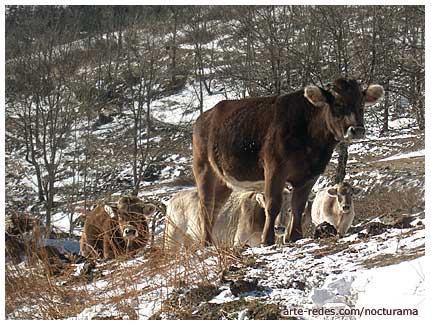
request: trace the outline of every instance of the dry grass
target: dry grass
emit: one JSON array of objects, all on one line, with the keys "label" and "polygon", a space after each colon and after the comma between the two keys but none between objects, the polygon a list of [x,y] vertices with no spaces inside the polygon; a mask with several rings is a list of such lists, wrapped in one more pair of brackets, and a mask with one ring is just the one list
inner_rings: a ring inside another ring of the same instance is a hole
[{"label": "dry grass", "polygon": [[425,255],[425,244],[415,248],[411,248],[407,249],[400,253],[396,254],[382,254],[371,258],[366,260],[361,263],[365,268],[375,268],[398,264],[402,262],[409,261]]},{"label": "dry grass", "polygon": [[55,273],[52,272],[52,261],[40,259],[18,264],[8,263],[6,267],[6,315],[8,319],[62,319],[75,317],[86,308],[99,305],[101,312],[90,314],[92,319],[139,319],[139,304],[147,300],[158,303],[161,308],[169,293],[176,289],[194,288],[197,284],[208,286],[218,279],[227,266],[240,259],[238,254],[231,250],[216,248],[201,248],[197,244],[189,249],[167,254],[163,252],[160,239],[151,250],[138,257],[94,262],[93,267],[76,277],[77,265],[63,263]]},{"label": "dry grass", "polygon": [[410,214],[416,210],[423,210],[424,202],[423,196],[419,189],[412,189],[400,191],[395,189],[388,191],[383,191],[379,193],[375,192],[372,196],[366,196],[355,201],[355,208],[356,218],[359,220],[368,220],[377,217],[382,217],[388,220],[396,220],[402,218],[404,214]]},{"label": "dry grass", "polygon": [[56,280],[46,269],[45,264],[39,262],[30,266],[22,263],[19,265],[6,265],[5,276],[5,296],[6,314],[9,319],[61,319],[66,317],[75,315],[82,309],[84,304],[88,303],[88,293],[84,290],[78,290],[72,287],[60,285]]}]

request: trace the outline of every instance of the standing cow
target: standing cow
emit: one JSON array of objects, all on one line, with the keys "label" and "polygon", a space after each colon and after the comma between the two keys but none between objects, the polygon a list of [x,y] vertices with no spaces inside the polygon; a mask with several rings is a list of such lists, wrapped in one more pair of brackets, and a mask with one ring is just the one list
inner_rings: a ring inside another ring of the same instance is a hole
[{"label": "standing cow", "polygon": [[[234,192],[222,209],[212,231],[212,236],[215,245],[222,247],[229,247],[241,245],[258,246],[260,243],[260,238],[265,222],[264,200],[262,193],[250,192]],[[191,242],[198,241],[202,238],[202,230],[200,226],[198,213],[199,203],[199,197],[196,189],[183,190],[172,197],[167,206],[167,214],[165,232],[165,250],[170,251],[182,245],[189,247]],[[275,222],[277,235],[281,237],[290,231],[291,224],[290,211],[290,199],[291,195],[288,190],[284,190],[281,210]]]},{"label": "standing cow", "polygon": [[196,120],[193,130],[193,171],[196,181],[199,197],[199,216],[204,232],[202,242],[207,244],[212,242],[211,233],[219,212],[229,197],[233,189],[264,191],[266,206],[266,219],[261,238],[261,244],[274,244],[274,221],[279,212],[282,200],[282,192],[288,182],[293,188],[292,199],[293,227],[291,240],[302,238],[301,218],[309,193],[317,179],[324,171],[338,142],[361,138],[365,135],[364,120],[364,105],[372,105],[385,93],[381,85],[371,85],[364,91],[356,80],[341,78],[334,81],[327,90],[314,86],[308,86],[301,90],[285,95],[280,96],[221,101],[213,108],[205,112]]},{"label": "standing cow", "polygon": [[352,197],[362,191],[358,188],[353,187],[347,182],[342,182],[333,187],[329,187],[319,190],[316,195],[311,208],[311,218],[314,225],[318,225],[324,222],[327,222],[334,226],[340,236],[344,236],[352,224],[355,214],[353,201]]}]

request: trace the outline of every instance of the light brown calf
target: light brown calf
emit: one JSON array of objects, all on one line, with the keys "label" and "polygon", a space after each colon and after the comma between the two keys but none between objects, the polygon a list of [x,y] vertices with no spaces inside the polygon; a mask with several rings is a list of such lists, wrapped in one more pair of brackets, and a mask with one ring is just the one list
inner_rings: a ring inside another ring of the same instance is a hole
[{"label": "light brown calf", "polygon": [[318,191],[311,207],[311,216],[313,224],[318,225],[326,221],[334,226],[340,236],[344,236],[352,224],[355,214],[352,196],[360,192],[360,189],[352,187],[348,182],[342,182],[333,187],[328,187]]},{"label": "light brown calf", "polygon": [[[222,209],[214,225],[212,236],[214,240],[214,244],[220,247],[229,247],[241,245],[258,246],[260,243],[261,234],[265,223],[265,202],[262,194],[254,192],[234,192]],[[181,245],[189,247],[192,242],[200,240],[203,234],[199,220],[198,212],[199,204],[199,197],[196,189],[182,191],[173,196],[167,207],[167,215],[165,233],[165,249],[170,250],[177,248]],[[283,193],[283,203],[275,224],[275,234],[280,237],[284,237],[285,231],[291,228],[290,207],[290,194],[286,189]]]},{"label": "light brown calf", "polygon": [[136,197],[121,197],[117,203],[116,207],[107,205],[99,205],[86,215],[83,231],[80,242],[80,250],[82,256],[87,257],[98,258],[102,256],[106,259],[110,258],[114,258],[145,247],[148,240],[148,224],[146,218],[155,212],[156,208],[153,204],[147,203]]}]

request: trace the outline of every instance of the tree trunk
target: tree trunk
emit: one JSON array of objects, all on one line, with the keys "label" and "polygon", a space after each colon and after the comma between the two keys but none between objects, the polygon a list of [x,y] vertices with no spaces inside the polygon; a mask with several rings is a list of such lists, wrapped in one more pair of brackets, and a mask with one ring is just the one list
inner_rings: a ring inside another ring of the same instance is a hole
[{"label": "tree trunk", "polygon": [[176,11],[174,14],[174,21],[173,32],[173,37],[171,47],[172,52],[171,63],[171,78],[172,82],[176,82],[176,66],[177,54],[176,56],[177,48],[177,39],[178,19],[178,14]]},{"label": "tree trunk", "polygon": [[344,142],[343,142],[339,144],[338,149],[339,156],[338,160],[338,164],[334,180],[335,183],[339,183],[343,181],[345,177],[346,173],[346,169],[348,157],[348,144]]},{"label": "tree trunk", "polygon": [[[386,92],[385,95],[384,107],[383,116],[383,124],[380,133],[380,135],[382,135],[387,132],[388,132],[389,128],[388,129],[389,115],[389,92]],[[386,85],[386,89],[388,89],[389,83],[389,81],[387,81]]]}]

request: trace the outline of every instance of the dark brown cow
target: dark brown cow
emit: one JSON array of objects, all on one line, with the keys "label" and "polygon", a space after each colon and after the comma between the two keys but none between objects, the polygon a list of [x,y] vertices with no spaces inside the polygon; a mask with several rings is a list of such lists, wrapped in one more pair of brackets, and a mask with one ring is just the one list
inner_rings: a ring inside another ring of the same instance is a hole
[{"label": "dark brown cow", "polygon": [[315,86],[309,86],[293,93],[281,96],[222,101],[210,110],[203,113],[194,124],[193,135],[193,168],[200,200],[199,216],[205,235],[203,243],[211,243],[211,231],[220,210],[234,189],[265,191],[266,219],[261,239],[261,244],[274,244],[274,221],[279,212],[283,190],[287,183],[293,186],[292,201],[292,211],[294,218],[291,240],[296,240],[302,237],[301,216],[310,191],[319,175],[323,173],[338,142],[361,138],[365,134],[364,121],[364,104],[372,105],[385,93],[381,85],[372,85],[363,91],[358,81],[351,79],[339,78],[333,82],[328,90]]},{"label": "dark brown cow", "polygon": [[147,203],[136,197],[121,197],[116,206],[100,205],[86,215],[84,227],[80,242],[80,250],[83,257],[99,258],[102,254],[105,259],[117,257],[144,247],[148,240],[148,225],[146,218],[155,212],[156,208],[153,204]]}]

